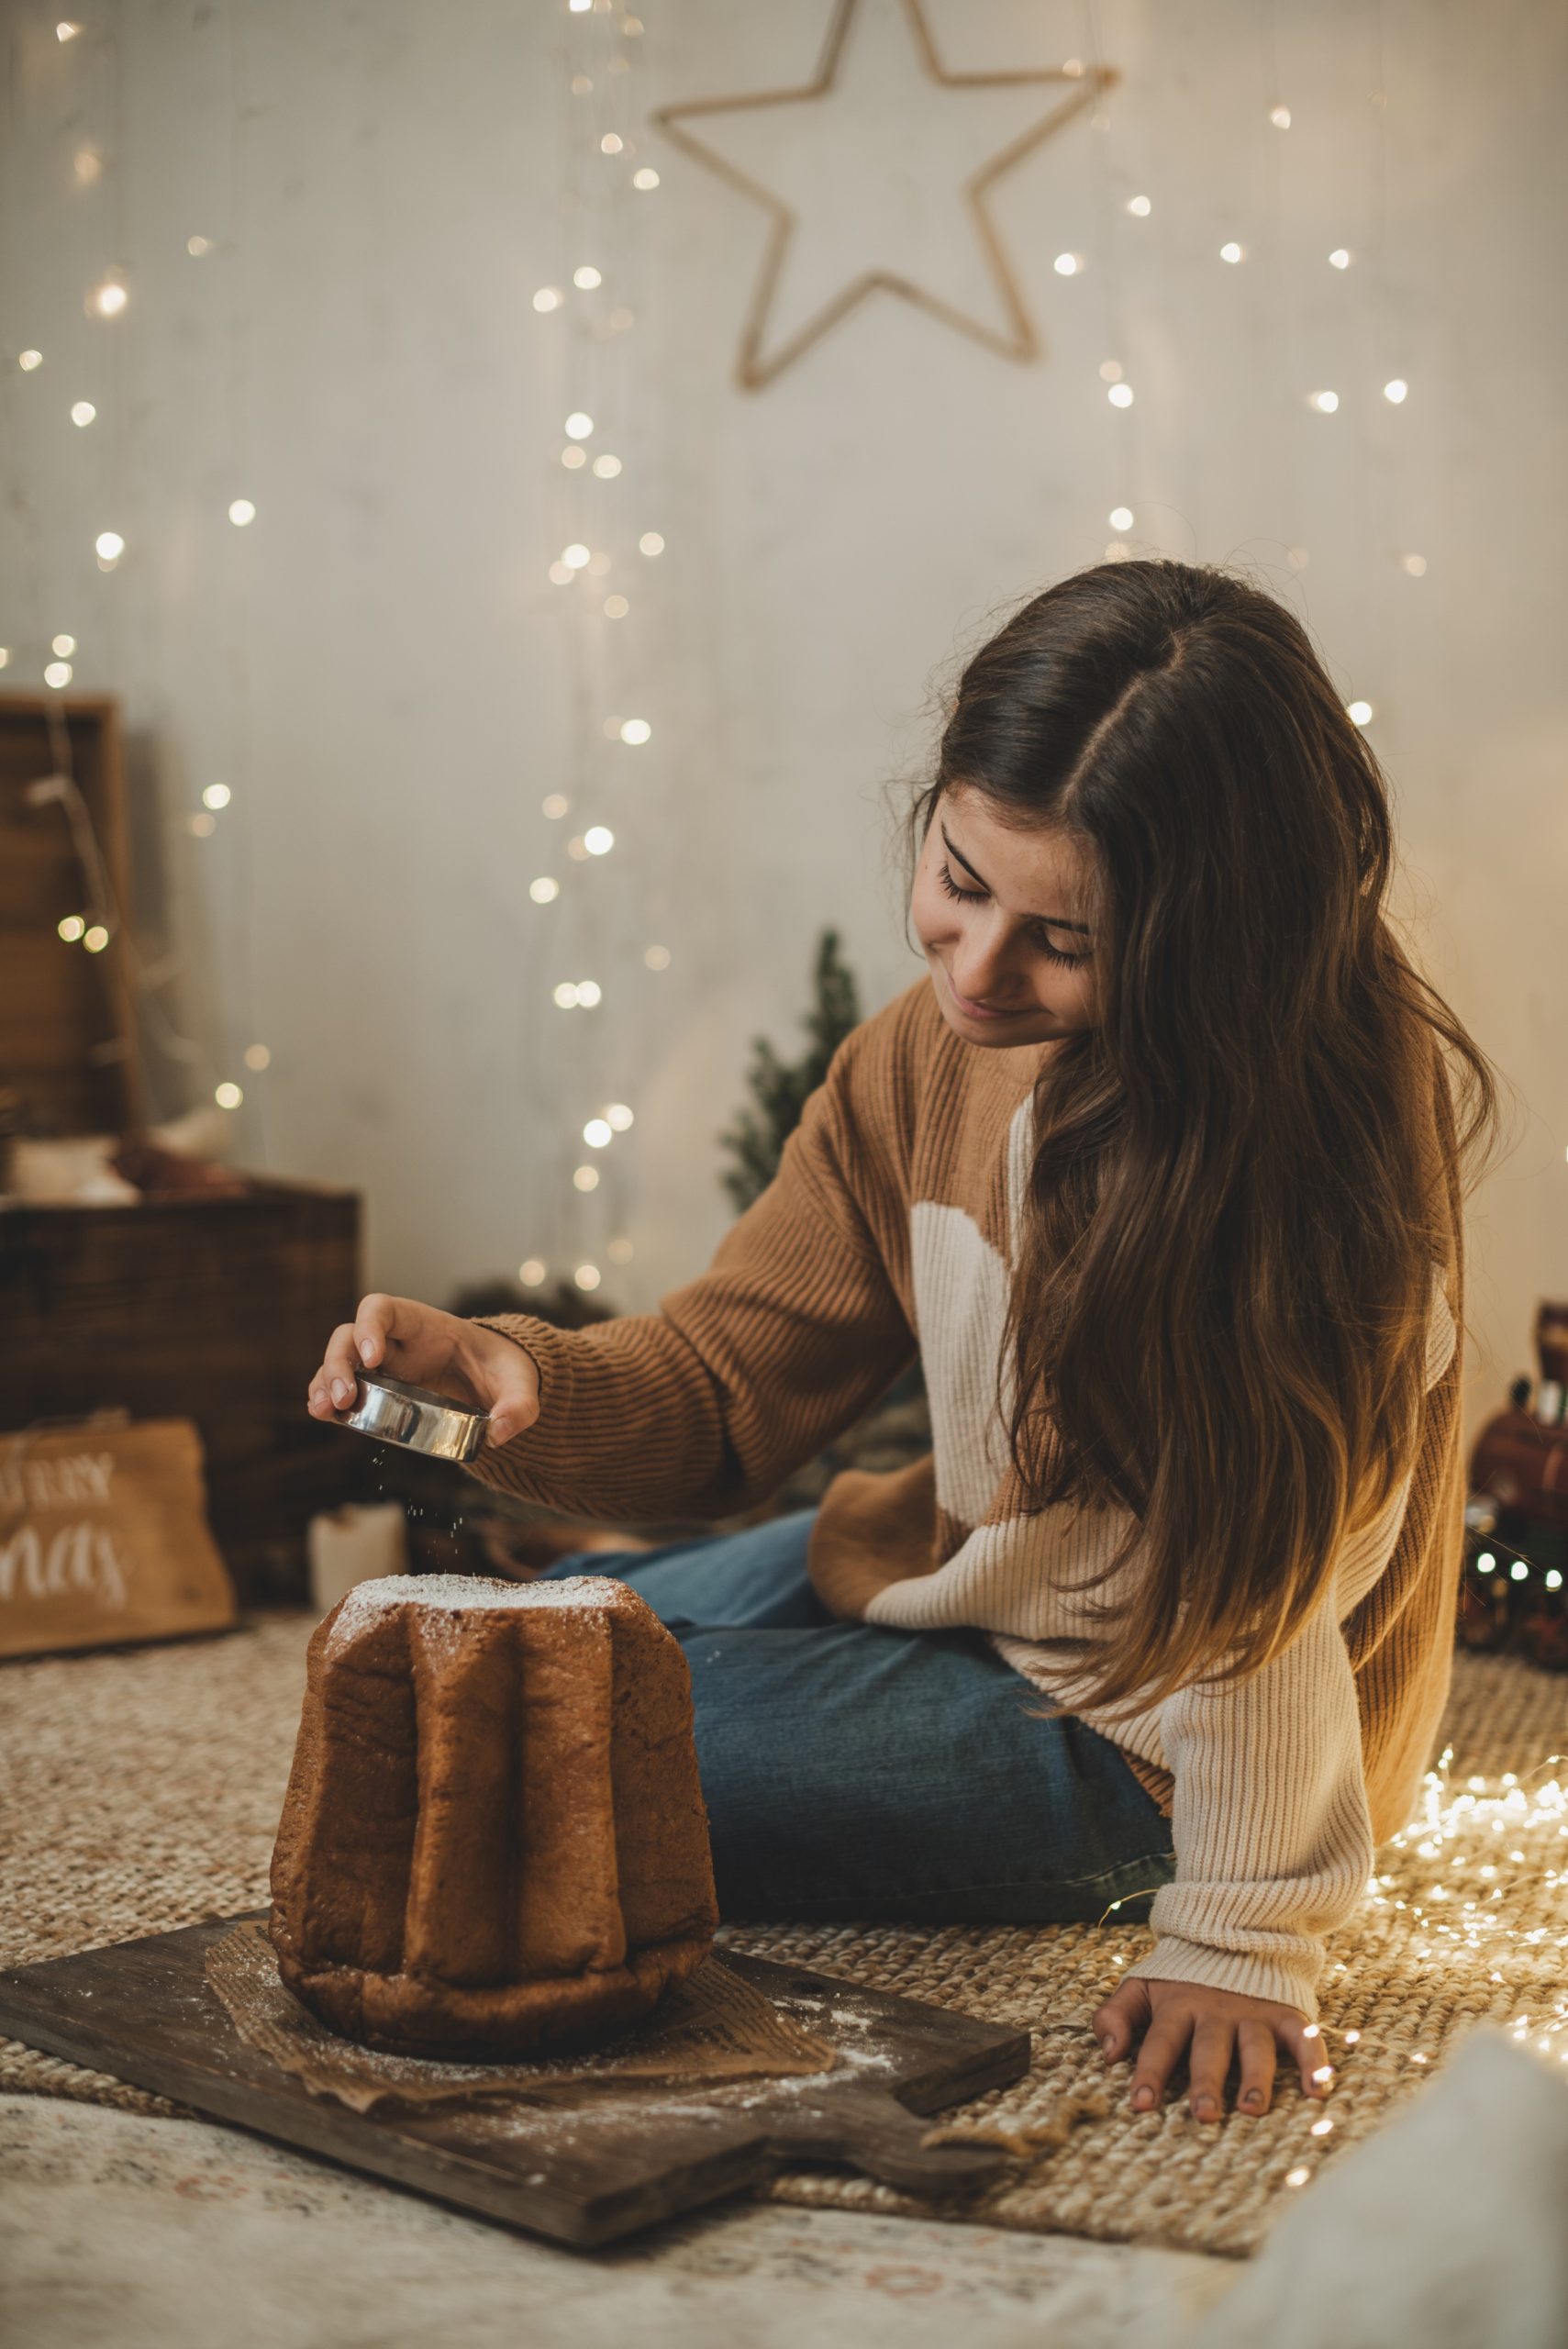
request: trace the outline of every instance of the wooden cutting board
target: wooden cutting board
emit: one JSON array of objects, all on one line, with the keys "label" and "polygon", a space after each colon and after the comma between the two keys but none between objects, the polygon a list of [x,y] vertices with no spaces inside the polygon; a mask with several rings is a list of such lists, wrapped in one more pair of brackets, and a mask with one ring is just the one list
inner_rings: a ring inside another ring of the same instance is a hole
[{"label": "wooden cutting board", "polygon": [[0,1974],[0,2033],[459,2208],[580,2248],[590,2248],[754,2184],[801,2160],[845,2164],[909,2193],[965,2191],[997,2174],[1006,2156],[988,2146],[922,2146],[923,2116],[1020,2077],[1029,2063],[1030,2035],[819,1974],[726,1951],[724,1963],[840,2054],[837,2067],[816,2076],[607,2094],[573,2110],[508,2104],[359,2113],[319,2097],[241,2038],[203,1971],[206,1952],[240,1920],[227,1919]]}]

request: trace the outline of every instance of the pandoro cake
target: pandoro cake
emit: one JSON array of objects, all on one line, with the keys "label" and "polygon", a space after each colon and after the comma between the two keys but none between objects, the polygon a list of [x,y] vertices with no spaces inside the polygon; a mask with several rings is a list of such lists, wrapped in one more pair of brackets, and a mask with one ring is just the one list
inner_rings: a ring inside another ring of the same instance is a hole
[{"label": "pandoro cake", "polygon": [[328,2027],[364,2044],[406,2054],[515,2056],[543,2048],[593,2044],[647,2014],[706,1954],[718,1915],[693,1738],[689,1675],[682,1648],[628,1585],[594,1575],[528,1584],[442,1575],[386,1577],[356,1586],[318,1626],[309,1643],[304,1711],[272,1863],[270,1932],[284,1982]]}]

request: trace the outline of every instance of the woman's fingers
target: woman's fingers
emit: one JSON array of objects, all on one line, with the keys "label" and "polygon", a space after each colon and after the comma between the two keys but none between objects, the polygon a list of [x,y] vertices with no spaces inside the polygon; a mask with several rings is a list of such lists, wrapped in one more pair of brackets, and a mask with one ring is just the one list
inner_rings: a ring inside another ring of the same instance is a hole
[{"label": "woman's fingers", "polygon": [[1119,2061],[1130,2053],[1138,2033],[1147,2022],[1151,2009],[1149,1995],[1140,1977],[1126,1982],[1095,2012],[1091,2026],[1107,2061]]},{"label": "woman's fingers", "polygon": [[1238,2110],[1251,2116],[1261,2116],[1269,2110],[1277,2065],[1277,2046],[1273,2028],[1260,2021],[1243,2021],[1239,2031],[1240,2071]]},{"label": "woman's fingers", "polygon": [[1132,2078],[1130,2095],[1134,2110],[1151,2110],[1162,2100],[1168,2079],[1187,2046],[1191,2027],[1190,2014],[1167,2007],[1156,2011],[1143,2038]]},{"label": "woman's fingers", "polygon": [[364,1366],[373,1368],[384,1364],[389,1341],[397,1334],[399,1300],[381,1293],[372,1293],[361,1300],[352,1331],[353,1345],[359,1360]]},{"label": "woman's fingers", "polygon": [[1188,2106],[1195,2118],[1201,2121],[1218,2120],[1224,2112],[1226,2082],[1229,2072],[1234,2033],[1232,2022],[1219,2016],[1200,2014],[1193,2032],[1189,2063]]},{"label": "woman's fingers", "polygon": [[312,1415],[329,1419],[353,1402],[356,1379],[356,1361],[352,1324],[343,1324],[334,1330],[326,1349],[323,1363],[312,1380],[307,1397]]}]

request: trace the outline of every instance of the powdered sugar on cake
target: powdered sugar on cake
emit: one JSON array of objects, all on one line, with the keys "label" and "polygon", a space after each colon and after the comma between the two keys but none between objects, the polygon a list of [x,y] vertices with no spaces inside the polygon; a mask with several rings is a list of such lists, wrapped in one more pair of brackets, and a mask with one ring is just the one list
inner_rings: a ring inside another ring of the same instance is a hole
[{"label": "powdered sugar on cake", "polygon": [[599,1613],[623,1609],[637,1595],[609,1575],[574,1575],[555,1580],[516,1584],[473,1576],[432,1575],[384,1576],[355,1585],[342,1601],[330,1635],[333,1647],[355,1637],[385,1610],[402,1606],[449,1615],[515,1608],[567,1608]]}]

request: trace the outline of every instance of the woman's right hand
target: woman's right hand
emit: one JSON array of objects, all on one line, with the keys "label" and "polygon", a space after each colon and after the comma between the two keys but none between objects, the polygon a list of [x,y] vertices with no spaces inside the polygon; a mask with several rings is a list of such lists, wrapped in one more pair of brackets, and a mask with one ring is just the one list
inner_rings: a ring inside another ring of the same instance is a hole
[{"label": "woman's right hand", "polygon": [[489,1416],[488,1444],[502,1445],[531,1425],[539,1414],[539,1373],[533,1358],[520,1346],[494,1330],[413,1300],[373,1293],[361,1299],[354,1321],[335,1329],[307,1392],[311,1416],[331,1423],[354,1404],[358,1369],[373,1368],[486,1411]]}]

